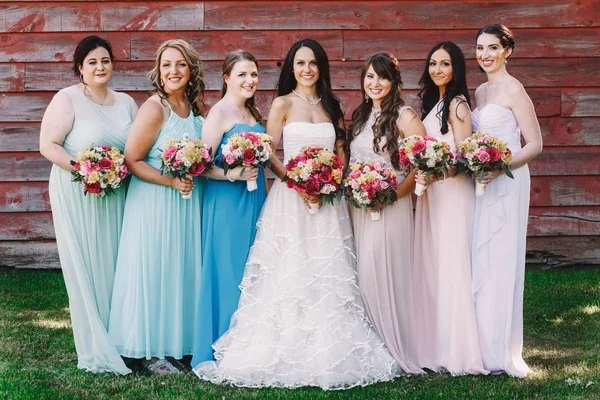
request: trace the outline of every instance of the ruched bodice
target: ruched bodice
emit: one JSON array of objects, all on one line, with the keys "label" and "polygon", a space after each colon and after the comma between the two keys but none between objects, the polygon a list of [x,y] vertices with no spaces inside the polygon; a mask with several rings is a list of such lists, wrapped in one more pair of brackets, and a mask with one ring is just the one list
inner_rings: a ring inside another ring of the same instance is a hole
[{"label": "ruched bodice", "polygon": [[336,135],[333,124],[328,122],[317,123],[301,122],[290,122],[283,128],[284,146],[284,158],[286,165],[290,158],[300,153],[301,149],[308,145],[313,145],[320,146],[331,151],[334,151]]},{"label": "ruched bodice", "polygon": [[472,121],[473,131],[483,131],[503,141],[507,142],[510,149],[513,153],[517,153],[521,148],[521,143],[520,139],[521,133],[516,119],[512,111],[504,107],[491,103],[485,106],[481,109],[475,109],[472,114]]},{"label": "ruched bodice", "polygon": [[440,111],[443,106],[442,99],[436,105],[423,120],[423,124],[425,127],[428,135],[436,138],[447,143],[454,154],[456,151],[456,145],[452,128],[450,123],[448,123],[448,131],[445,135],[441,133],[441,121],[440,119],[441,115]]}]

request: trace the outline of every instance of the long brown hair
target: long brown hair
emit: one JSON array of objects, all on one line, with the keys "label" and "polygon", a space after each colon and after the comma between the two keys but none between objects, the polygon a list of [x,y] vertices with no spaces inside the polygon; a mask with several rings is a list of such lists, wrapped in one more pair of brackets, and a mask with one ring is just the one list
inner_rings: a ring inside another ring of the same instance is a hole
[{"label": "long brown hair", "polygon": [[181,39],[175,39],[166,41],[160,45],[157,51],[154,68],[149,72],[148,76],[159,97],[165,101],[170,95],[165,92],[160,75],[160,64],[162,55],[166,49],[173,48],[181,52],[187,63],[191,71],[190,78],[186,87],[185,95],[195,116],[202,116],[204,109],[203,97],[205,86],[203,66],[195,49],[187,42]]},{"label": "long brown hair", "polygon": [[[372,102],[364,90],[364,80],[370,66],[372,66],[377,75],[392,82],[390,91],[383,100],[380,114],[372,127],[374,136],[373,145],[373,151],[378,154],[386,149],[390,154],[392,165],[396,170],[400,170],[398,141],[400,137],[400,131],[397,125],[399,110],[404,104],[401,94],[402,84],[400,68],[398,62],[390,53],[376,53],[366,60],[361,73],[361,93],[364,100],[352,113],[352,122],[349,128],[349,133],[344,145],[347,156],[350,157],[350,143],[359,133],[369,118],[372,108]],[[384,135],[387,142],[380,149],[380,143]]]},{"label": "long brown hair", "polygon": [[[235,50],[228,53],[223,63],[222,69],[223,83],[221,94],[221,98],[223,98],[227,91],[227,85],[224,79],[226,75],[230,75],[235,64],[241,61],[248,61],[252,62],[256,65],[257,71],[259,68],[258,63],[255,57],[249,52],[242,50]],[[255,95],[245,101],[245,106],[250,112],[254,119],[262,125],[264,125],[264,120],[255,102]]]}]

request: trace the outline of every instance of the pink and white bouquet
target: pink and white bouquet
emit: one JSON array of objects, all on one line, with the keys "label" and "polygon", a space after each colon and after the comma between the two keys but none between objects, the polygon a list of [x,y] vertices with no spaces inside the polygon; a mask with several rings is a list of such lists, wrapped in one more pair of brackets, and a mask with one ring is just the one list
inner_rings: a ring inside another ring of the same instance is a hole
[{"label": "pink and white bouquet", "polygon": [[357,163],[350,166],[351,171],[348,177],[344,181],[344,193],[349,202],[355,207],[360,208],[365,208],[370,213],[372,221],[378,221],[381,217],[380,208],[397,200],[396,188],[398,184],[396,177],[396,172],[392,169],[383,168],[379,163]]},{"label": "pink and white bouquet", "polygon": [[[166,141],[161,156],[161,170],[163,174],[173,177],[184,178],[188,178],[201,175],[210,165],[212,161],[211,150],[202,140],[198,139],[189,140],[187,132],[180,141],[172,139]],[[181,196],[185,199],[191,198],[191,193]]]},{"label": "pink and white bouquet", "polygon": [[[434,137],[413,135],[401,140],[399,144],[399,160],[401,164],[407,168],[411,165],[421,171],[426,175],[444,176],[455,163],[453,155],[448,144]],[[416,195],[421,196],[426,188],[423,184],[417,183],[414,191]]]},{"label": "pink and white bouquet", "polygon": [[75,160],[70,162],[73,167],[71,172],[73,181],[81,182],[84,188],[84,195],[91,193],[101,198],[119,188],[123,182],[129,175],[129,171],[124,162],[124,157],[121,151],[117,147],[101,146],[96,146],[79,152]]},{"label": "pink and white bouquet", "polygon": [[[271,136],[263,133],[245,132],[241,132],[233,135],[221,146],[222,152],[222,165],[226,175],[229,170],[239,166],[248,167],[261,165],[267,167],[271,166],[269,159],[273,151],[271,146],[273,139]],[[248,191],[252,191],[257,189],[257,185],[256,180],[247,180],[247,187]],[[241,170],[243,175],[244,169]]]},{"label": "pink and white bouquet", "polygon": [[[286,174],[281,180],[286,183],[288,187],[300,192],[313,196],[319,196],[323,202],[328,202],[333,205],[334,198],[340,200],[342,193],[340,186],[342,183],[342,160],[327,149],[314,145],[303,147],[298,155],[291,157],[286,166]],[[318,211],[317,204],[310,203],[309,213],[314,214]]]},{"label": "pink and white bouquet", "polygon": [[502,170],[510,178],[514,178],[509,168],[509,164],[512,159],[512,154],[506,143],[484,132],[477,131],[458,145],[457,156],[457,174],[465,170],[468,176],[478,176],[476,183],[476,196],[480,196],[484,194],[487,186],[481,183],[486,171],[495,170]]}]

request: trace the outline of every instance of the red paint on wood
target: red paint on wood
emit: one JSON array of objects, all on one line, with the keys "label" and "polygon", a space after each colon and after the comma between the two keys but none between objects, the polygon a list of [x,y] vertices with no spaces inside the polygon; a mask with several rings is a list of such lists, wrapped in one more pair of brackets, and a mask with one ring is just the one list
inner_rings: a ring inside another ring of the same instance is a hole
[{"label": "red paint on wood", "polygon": [[0,214],[0,241],[16,240],[21,241],[48,239],[54,239],[55,236],[51,212],[34,212],[20,213],[4,212]]},{"label": "red paint on wood", "polygon": [[0,153],[0,182],[40,181],[48,181],[52,164],[38,153]]},{"label": "red paint on wood", "polygon": [[531,178],[531,206],[572,206],[595,205],[600,205],[600,176],[537,176]]},{"label": "red paint on wood", "polygon": [[11,152],[34,151],[39,151],[39,141],[40,123],[29,123],[15,122],[17,123],[0,122],[0,152]]},{"label": "red paint on wood", "polygon": [[575,118],[556,117],[552,118],[539,118],[539,122],[541,127],[543,138],[544,147],[553,146],[563,146],[600,145],[600,118]]},{"label": "red paint on wood", "polygon": [[596,206],[590,206],[586,207],[580,206],[573,206],[569,207],[536,207],[530,208],[529,222],[528,227],[528,235],[533,236],[552,236],[567,235],[583,236],[590,235],[595,236],[600,235],[600,207]]},{"label": "red paint on wood", "polygon": [[541,264],[545,267],[550,267],[576,265],[586,265],[597,264],[600,259],[600,236],[559,236],[557,237],[528,237],[527,242],[527,263]]},{"label": "red paint on wood", "polygon": [[600,175],[600,146],[589,146],[585,147],[545,148],[542,153],[529,163],[529,167],[532,175]]},{"label": "red paint on wood", "polygon": [[563,89],[561,98],[562,104],[562,116],[581,117],[600,117],[600,89],[596,88],[592,89]]},{"label": "red paint on wood", "polygon": [[20,92],[24,91],[24,81],[25,65],[22,63],[17,63],[13,64],[0,64],[0,92]]},{"label": "red paint on wood", "polygon": [[0,254],[3,254],[0,258],[0,266],[3,267],[51,269],[56,269],[60,268],[60,264],[57,247],[54,240],[33,240],[31,241],[0,241]]},{"label": "red paint on wood", "polygon": [[38,211],[50,211],[50,205],[48,189],[48,182],[0,182],[0,212],[15,212]]}]

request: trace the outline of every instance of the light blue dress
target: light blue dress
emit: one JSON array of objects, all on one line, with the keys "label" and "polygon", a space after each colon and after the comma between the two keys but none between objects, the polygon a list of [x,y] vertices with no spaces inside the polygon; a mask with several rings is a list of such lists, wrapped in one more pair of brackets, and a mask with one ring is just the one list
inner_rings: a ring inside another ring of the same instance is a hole
[{"label": "light blue dress", "polygon": [[[120,236],[127,188],[123,186],[113,193],[102,198],[89,194],[84,196],[83,188],[80,183],[71,181],[71,173],[53,164],[49,181],[49,193],[61,266],[68,294],[74,339],[78,358],[78,368],[94,372],[113,372],[126,375],[129,371],[107,335],[118,245]],[[123,151],[135,104],[132,97],[120,92],[117,102],[110,106],[97,105],[84,96],[78,85],[61,90],[71,98],[74,111],[74,123],[63,144],[64,149],[75,158],[80,151],[95,146],[103,145],[116,147]]]},{"label": "light blue dress", "polygon": [[[126,203],[122,234],[120,244],[110,320],[109,334],[120,354],[131,358],[172,357],[179,358],[192,353],[196,322],[200,275],[202,262],[201,251],[201,202],[203,187],[201,179],[195,178],[195,187],[191,199],[183,199],[181,194],[173,188],[144,181],[132,176]],[[162,128],[145,161],[159,170],[161,152],[167,139],[181,140],[186,132],[190,139],[199,138],[203,121],[202,116],[194,117],[191,111],[187,118],[182,118],[172,111],[169,118]]]},{"label": "light blue dress", "polygon": [[[257,190],[248,192],[246,181],[235,181],[207,179],[204,192],[202,230],[202,243],[203,265],[194,354],[192,367],[203,361],[214,359],[212,345],[229,327],[231,317],[237,308],[240,294],[239,286],[243,277],[246,260],[256,232],[256,223],[266,196],[266,190],[264,182],[264,173],[261,167],[257,180]],[[223,135],[221,144],[225,144],[233,134],[243,132],[265,132],[264,127],[257,123],[253,126],[245,124],[237,124]],[[216,164],[221,168],[221,145],[215,153]]]}]

